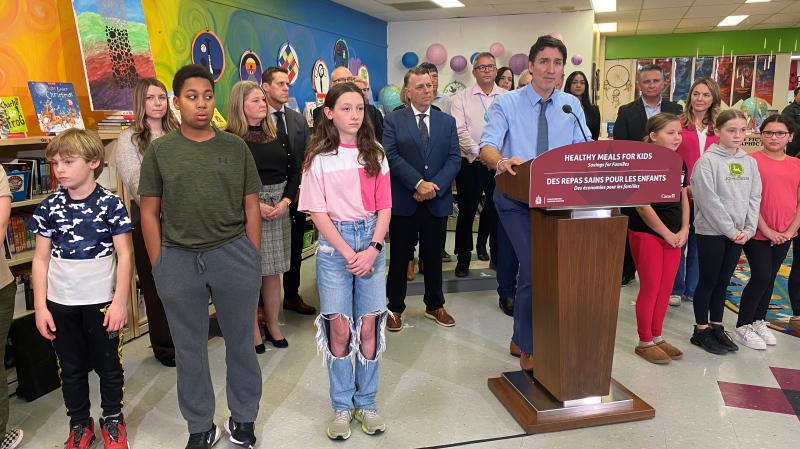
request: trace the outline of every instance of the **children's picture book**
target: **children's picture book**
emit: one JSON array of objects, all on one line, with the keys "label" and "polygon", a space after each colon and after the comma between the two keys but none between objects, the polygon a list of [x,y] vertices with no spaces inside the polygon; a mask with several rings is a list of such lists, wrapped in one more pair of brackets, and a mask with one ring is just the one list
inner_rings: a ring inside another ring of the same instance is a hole
[{"label": "children's picture book", "polygon": [[74,128],[85,129],[83,119],[72,83],[41,82],[29,81],[28,83],[40,128],[46,134],[58,134],[68,129]]},{"label": "children's picture book", "polygon": [[218,108],[214,108],[214,112],[212,118],[212,124],[218,129],[224,129],[227,124],[227,121],[217,109]]},{"label": "children's picture book", "polygon": [[28,130],[27,125],[21,105],[19,97],[0,97],[0,111],[2,123],[2,127],[0,130],[0,134],[3,138],[18,137],[25,137]]}]

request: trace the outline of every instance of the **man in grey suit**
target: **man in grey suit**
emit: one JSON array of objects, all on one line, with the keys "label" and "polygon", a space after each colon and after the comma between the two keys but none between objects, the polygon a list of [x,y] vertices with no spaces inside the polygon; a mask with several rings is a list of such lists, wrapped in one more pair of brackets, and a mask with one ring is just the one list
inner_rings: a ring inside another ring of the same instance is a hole
[{"label": "man in grey suit", "polygon": [[[286,68],[273,66],[266,69],[262,74],[262,88],[265,92],[268,104],[269,115],[277,128],[285,132],[290,140],[293,154],[299,167],[303,163],[305,150],[310,140],[309,126],[304,116],[297,112],[285,106],[289,98],[289,87],[288,72]],[[303,298],[299,295],[301,256],[306,223],[306,214],[297,210],[297,199],[290,204],[290,213],[292,221],[290,252],[290,269],[283,276],[284,299],[283,304],[283,310],[291,310],[304,315],[316,315],[316,309],[304,303]]]}]

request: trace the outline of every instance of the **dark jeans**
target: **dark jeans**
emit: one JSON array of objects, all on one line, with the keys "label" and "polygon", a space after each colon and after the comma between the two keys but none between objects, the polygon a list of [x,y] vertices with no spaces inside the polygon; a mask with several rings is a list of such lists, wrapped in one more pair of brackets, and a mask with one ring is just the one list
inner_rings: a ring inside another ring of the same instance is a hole
[{"label": "dark jeans", "polygon": [[293,202],[290,206],[290,214],[292,222],[291,228],[290,247],[290,269],[283,274],[283,281],[284,298],[292,299],[298,296],[300,284],[300,272],[302,260],[302,254],[304,234],[306,229],[306,214],[297,210],[297,202]]},{"label": "dark jeans", "polygon": [[497,291],[499,298],[515,298],[517,291],[517,277],[519,270],[519,262],[516,255],[511,241],[501,222],[497,228],[498,251],[496,255],[497,259],[497,280],[498,286]]},{"label": "dark jeans", "polygon": [[458,216],[456,226],[454,253],[458,255],[458,262],[469,262],[473,248],[473,224],[478,207],[487,179],[485,175],[488,171],[485,166],[476,160],[471,163],[462,157],[461,162],[461,168],[455,179],[457,191]]},{"label": "dark jeans", "polygon": [[[800,262],[796,263],[793,260],[800,260],[800,234],[792,239],[793,259],[792,266],[788,280],[788,291],[794,316],[800,316]],[[793,269],[797,266],[797,270]]]},{"label": "dark jeans", "polygon": [[88,374],[94,369],[100,380],[100,393],[103,416],[112,416],[121,412],[123,406],[124,374],[121,355],[123,339],[122,331],[108,332],[103,325],[105,315],[103,311],[111,303],[77,306],[66,306],[47,300],[47,307],[52,315],[56,330],[53,345],[59,364],[63,398],[71,425],[87,420],[90,416],[90,405]]},{"label": "dark jeans", "polygon": [[[16,284],[12,279],[11,283],[0,289],[0,342],[3,342],[0,346],[0,379],[7,379],[4,361],[5,357],[6,342],[13,318],[15,302],[16,288]],[[0,436],[5,433],[9,417],[9,408],[8,385],[6,381],[0,381]]]},{"label": "dark jeans", "polygon": [[742,292],[737,323],[737,327],[753,323],[756,321],[765,319],[772,294],[775,280],[779,269],[786,256],[791,242],[789,241],[777,246],[772,246],[770,240],[750,240],[744,246],[744,251],[750,267],[751,277]]},{"label": "dark jeans", "polygon": [[141,231],[140,208],[135,202],[131,202],[130,213],[133,227],[132,238],[135,260],[136,271],[138,275],[139,285],[145,301],[149,332],[149,337],[154,355],[159,359],[175,359],[175,350],[166,315],[162,302],[158,294],[152,274],[152,268]]},{"label": "dark jeans", "polygon": [[485,179],[483,191],[485,195],[485,202],[480,214],[480,218],[477,239],[477,246],[485,248],[488,240],[489,246],[489,253],[492,261],[497,262],[498,238],[498,219],[496,209],[495,209],[493,196],[495,188],[495,181],[494,177],[496,172],[493,170],[485,170],[481,172]]},{"label": "dark jeans", "polygon": [[408,261],[412,259],[414,249],[418,235],[419,241],[420,259],[425,261],[424,285],[425,285],[424,301],[427,310],[434,310],[443,307],[445,301],[442,289],[442,257],[441,250],[446,234],[447,217],[441,217],[433,216],[424,202],[419,204],[415,212],[410,216],[392,215],[389,229],[391,237],[389,268],[387,279],[387,287],[388,309],[393,312],[402,313],[405,309],[405,300],[407,289],[407,280],[406,276]]},{"label": "dark jeans", "polygon": [[733,242],[725,236],[713,235],[698,235],[697,236],[699,270],[699,279],[693,303],[695,318],[697,324],[705,325],[709,323],[709,314],[711,322],[721,322],[722,320],[727,289],[730,284],[730,280],[742,253],[742,246]]}]

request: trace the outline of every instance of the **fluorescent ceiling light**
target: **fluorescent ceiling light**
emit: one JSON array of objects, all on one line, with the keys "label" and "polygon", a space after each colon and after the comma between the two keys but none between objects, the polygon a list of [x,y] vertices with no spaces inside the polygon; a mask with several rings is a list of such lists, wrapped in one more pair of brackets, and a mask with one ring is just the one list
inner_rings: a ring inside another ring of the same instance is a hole
[{"label": "fluorescent ceiling light", "polygon": [[616,0],[592,0],[593,9],[596,13],[607,12],[615,12],[617,8],[616,7]]},{"label": "fluorescent ceiling light", "polygon": [[602,33],[615,32],[617,31],[617,24],[618,23],[615,22],[611,23],[601,23],[597,24],[597,27],[598,31]]},{"label": "fluorescent ceiling light", "polygon": [[728,16],[719,23],[718,26],[735,26],[739,24],[750,16],[748,15],[736,15],[734,16]]},{"label": "fluorescent ceiling light", "polygon": [[445,8],[464,7],[465,5],[459,1],[457,0],[430,0],[434,3],[435,3],[443,8]]}]

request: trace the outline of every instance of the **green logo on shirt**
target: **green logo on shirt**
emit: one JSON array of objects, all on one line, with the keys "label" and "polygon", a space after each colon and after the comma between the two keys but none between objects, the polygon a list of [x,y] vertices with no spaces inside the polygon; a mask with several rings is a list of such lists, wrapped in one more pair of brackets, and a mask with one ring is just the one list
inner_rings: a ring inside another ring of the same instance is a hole
[{"label": "green logo on shirt", "polygon": [[742,164],[738,163],[731,163],[729,164],[730,174],[733,175],[740,175],[744,174],[744,170]]}]

